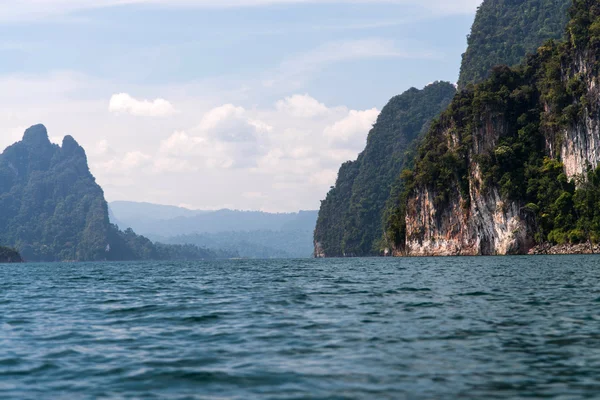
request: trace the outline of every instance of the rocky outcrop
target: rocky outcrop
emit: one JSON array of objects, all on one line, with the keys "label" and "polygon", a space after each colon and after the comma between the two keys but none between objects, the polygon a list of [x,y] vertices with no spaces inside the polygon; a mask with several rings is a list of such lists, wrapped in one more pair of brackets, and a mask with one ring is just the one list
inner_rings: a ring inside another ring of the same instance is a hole
[{"label": "rocky outcrop", "polygon": [[581,243],[579,244],[567,244],[557,245],[553,246],[548,244],[535,246],[529,251],[528,255],[566,255],[589,254],[600,254],[600,244]]},{"label": "rocky outcrop", "polygon": [[[468,181],[469,189],[467,198],[462,194],[457,185],[451,190],[448,202],[436,205],[435,199],[440,194],[427,187],[420,187],[408,200],[406,222],[406,246],[400,251],[396,250],[395,255],[426,256],[450,256],[501,255],[527,252],[533,244],[532,233],[528,226],[526,213],[522,212],[522,205],[502,198],[496,188],[481,190],[484,186],[477,158],[481,155],[494,150],[500,137],[508,132],[508,126],[502,116],[490,112],[473,135],[472,144],[467,156],[470,161]],[[446,138],[450,151],[455,150],[462,145],[462,139],[457,135],[452,123],[440,136]]]},{"label": "rocky outcrop", "polygon": [[327,257],[326,253],[325,253],[321,243],[315,241],[314,244],[314,258],[325,258]]},{"label": "rocky outcrop", "polygon": [[0,246],[0,263],[19,263],[23,262],[23,261],[20,255],[16,250],[9,248]]},{"label": "rocky outcrop", "polygon": [[[581,107],[579,118],[567,128],[562,130],[560,134],[560,157],[565,167],[565,172],[569,178],[584,175],[589,167],[596,168],[600,163],[600,87],[597,74],[597,59],[594,53],[587,50],[577,52],[574,60],[570,63],[565,63],[561,69],[564,84],[568,84],[570,80],[578,82],[583,86],[586,107]],[[550,154],[552,149],[549,149]]]}]

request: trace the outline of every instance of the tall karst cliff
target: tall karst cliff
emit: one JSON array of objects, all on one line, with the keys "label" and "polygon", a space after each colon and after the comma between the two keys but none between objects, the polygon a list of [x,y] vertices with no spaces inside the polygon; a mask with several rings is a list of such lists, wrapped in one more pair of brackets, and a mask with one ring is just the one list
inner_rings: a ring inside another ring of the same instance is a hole
[{"label": "tall karst cliff", "polygon": [[315,232],[315,256],[320,257],[351,256],[363,256],[379,254],[379,242],[383,232],[382,215],[390,194],[400,172],[410,160],[416,142],[426,131],[432,119],[438,115],[449,103],[456,91],[452,84],[444,82],[436,82],[420,90],[413,88],[391,99],[383,109],[368,137],[365,150],[359,155],[357,160],[343,164],[339,172],[337,182],[322,203]]},{"label": "tall karst cliff", "polygon": [[0,244],[16,247],[26,261],[99,260],[124,260],[211,257],[210,252],[190,246],[169,246],[154,244],[147,239],[137,235],[130,230],[123,232],[109,222],[108,210],[102,189],[96,182],[88,167],[85,151],[71,136],[65,136],[61,146],[50,143],[46,128],[42,125],[36,125],[26,130],[23,139],[9,147],[0,155]]},{"label": "tall karst cliff", "polygon": [[534,53],[540,45],[551,39],[559,39],[563,37],[564,29],[568,21],[568,15],[567,11],[572,2],[571,0],[485,0],[479,8],[468,39],[468,48],[463,57],[458,85],[461,90],[471,83],[477,83],[487,78],[492,68],[498,65],[506,65],[513,66],[521,63],[528,53]]},{"label": "tall karst cliff", "polygon": [[488,80],[460,93],[430,130],[420,150],[414,169],[404,173],[406,188],[400,209],[395,215],[403,217],[391,224],[390,236],[394,238],[397,255],[487,255],[525,253],[536,243],[576,243],[600,240],[600,140],[600,3],[594,0],[576,0],[570,12],[571,19],[567,27],[566,41],[559,44],[552,42],[545,44],[521,66],[516,68],[497,67]]}]

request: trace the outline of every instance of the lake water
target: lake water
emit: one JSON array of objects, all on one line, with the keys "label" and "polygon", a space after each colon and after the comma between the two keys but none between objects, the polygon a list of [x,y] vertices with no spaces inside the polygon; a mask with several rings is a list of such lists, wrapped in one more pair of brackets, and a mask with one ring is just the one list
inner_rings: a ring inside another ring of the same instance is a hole
[{"label": "lake water", "polygon": [[235,261],[163,263],[32,264],[0,266],[0,399],[86,398],[226,399],[409,399],[600,398],[600,256],[531,257],[479,258]]}]

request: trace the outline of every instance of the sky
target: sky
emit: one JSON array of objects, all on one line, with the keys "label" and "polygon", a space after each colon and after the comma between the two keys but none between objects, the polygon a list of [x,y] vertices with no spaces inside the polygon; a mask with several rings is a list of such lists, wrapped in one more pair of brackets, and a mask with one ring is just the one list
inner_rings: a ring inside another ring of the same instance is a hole
[{"label": "sky", "polygon": [[456,82],[472,19],[481,0],[0,0],[0,148],[20,140],[26,128],[39,122],[47,126],[52,142],[61,143],[63,135],[71,135],[85,148],[92,173],[103,188],[108,201],[124,200],[176,205],[196,209],[233,209],[281,212],[316,209],[335,181],[340,164],[355,159],[364,148],[367,135],[386,101],[412,87],[421,88],[437,80]]}]

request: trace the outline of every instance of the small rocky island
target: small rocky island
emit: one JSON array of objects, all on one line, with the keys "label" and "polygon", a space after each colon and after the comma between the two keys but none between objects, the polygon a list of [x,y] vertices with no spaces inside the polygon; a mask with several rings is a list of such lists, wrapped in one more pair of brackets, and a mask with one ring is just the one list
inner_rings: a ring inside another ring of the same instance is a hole
[{"label": "small rocky island", "polygon": [[0,263],[18,263],[23,262],[23,261],[20,255],[16,250],[9,248],[0,246]]}]

